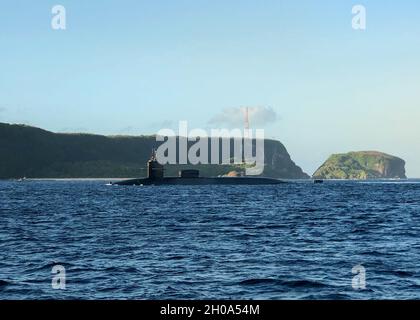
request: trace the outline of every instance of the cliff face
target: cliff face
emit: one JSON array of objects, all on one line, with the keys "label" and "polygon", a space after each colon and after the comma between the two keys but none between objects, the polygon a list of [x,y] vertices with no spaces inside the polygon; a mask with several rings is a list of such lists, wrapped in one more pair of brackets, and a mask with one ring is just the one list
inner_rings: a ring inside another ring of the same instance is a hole
[{"label": "cliff face", "polygon": [[293,162],[291,158],[283,144],[278,141],[272,140],[265,140],[265,165],[264,176],[270,176],[279,177],[293,179],[306,179],[310,178],[302,169]]},{"label": "cliff face", "polygon": [[337,154],[330,156],[328,160],[313,174],[313,178],[322,179],[406,179],[405,170],[405,161],[397,157],[383,153],[374,151],[363,151],[361,152],[352,152],[344,154]]},{"label": "cliff face", "polygon": [[[145,165],[150,155],[152,148],[157,148],[159,145],[154,136],[106,136],[86,134],[67,134],[55,133],[29,126],[4,124],[0,123],[0,178],[16,178],[25,176],[29,178],[58,178],[123,177],[140,177],[146,174]],[[288,179],[296,179],[309,178],[291,159],[286,149],[279,141],[265,140],[265,161],[266,165],[263,176]],[[232,165],[196,165],[194,169],[199,169],[202,176],[214,176],[226,174],[232,171],[243,171],[244,167]],[[168,165],[165,172],[169,175],[177,175],[178,170],[192,167],[189,165]]]}]

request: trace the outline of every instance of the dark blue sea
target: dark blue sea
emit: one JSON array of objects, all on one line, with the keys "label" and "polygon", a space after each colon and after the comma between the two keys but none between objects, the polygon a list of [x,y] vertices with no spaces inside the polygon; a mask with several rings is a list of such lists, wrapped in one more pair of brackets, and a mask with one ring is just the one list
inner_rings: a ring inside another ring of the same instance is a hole
[{"label": "dark blue sea", "polygon": [[[323,184],[295,183],[272,186],[152,186],[139,187],[108,186],[102,181],[0,181],[0,299],[420,299],[420,180],[401,182],[327,182]],[[65,289],[52,289],[52,269],[56,264],[65,267]],[[364,268],[365,288],[353,288],[352,280],[361,273],[352,274],[352,268],[358,265]]]}]

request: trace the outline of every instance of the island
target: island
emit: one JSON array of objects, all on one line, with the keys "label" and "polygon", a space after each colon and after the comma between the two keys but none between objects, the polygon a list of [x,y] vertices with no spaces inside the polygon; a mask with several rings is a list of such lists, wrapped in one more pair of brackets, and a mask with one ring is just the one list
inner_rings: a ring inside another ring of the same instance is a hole
[{"label": "island", "polygon": [[406,179],[405,168],[405,162],[403,159],[384,153],[376,151],[359,151],[340,154],[332,154],[323,165],[314,172],[313,177],[315,179],[359,179],[363,180],[372,179]]}]

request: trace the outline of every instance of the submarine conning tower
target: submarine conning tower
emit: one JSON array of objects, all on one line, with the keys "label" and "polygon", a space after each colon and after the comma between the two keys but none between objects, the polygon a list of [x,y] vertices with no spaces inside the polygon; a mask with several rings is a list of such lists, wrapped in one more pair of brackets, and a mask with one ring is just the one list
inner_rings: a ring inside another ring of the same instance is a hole
[{"label": "submarine conning tower", "polygon": [[156,157],[156,153],[154,149],[151,156],[147,163],[147,178],[154,180],[163,179],[164,175],[164,170],[163,165],[158,162]]}]

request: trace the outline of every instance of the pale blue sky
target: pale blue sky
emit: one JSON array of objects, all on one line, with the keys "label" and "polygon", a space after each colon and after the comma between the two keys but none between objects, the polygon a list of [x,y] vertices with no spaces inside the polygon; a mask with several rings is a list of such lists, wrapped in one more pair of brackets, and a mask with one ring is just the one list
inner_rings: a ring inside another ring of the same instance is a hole
[{"label": "pale blue sky", "polygon": [[[0,122],[29,123],[49,130],[67,132],[78,131],[106,134],[152,134],[169,121],[188,120],[191,127],[206,127],[209,120],[224,109],[245,106],[271,107],[278,115],[279,120],[265,127],[267,137],[281,140],[297,164],[310,174],[332,153],[360,150],[380,150],[406,159],[408,175],[420,178],[420,2],[415,0],[319,1],[174,0],[170,1],[86,1],[2,0],[0,4]],[[367,31],[356,31],[351,28],[351,7],[362,3],[367,9]],[[67,10],[67,31],[51,30],[51,7],[56,4],[64,5]]]}]

